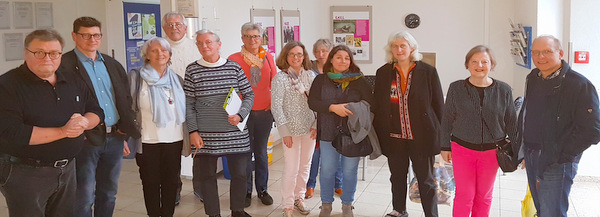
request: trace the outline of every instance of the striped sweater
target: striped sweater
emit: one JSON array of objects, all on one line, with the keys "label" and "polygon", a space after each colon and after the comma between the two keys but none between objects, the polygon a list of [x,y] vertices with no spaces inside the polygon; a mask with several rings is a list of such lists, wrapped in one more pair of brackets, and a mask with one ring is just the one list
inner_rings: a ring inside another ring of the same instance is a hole
[{"label": "striped sweater", "polygon": [[[247,118],[252,107],[254,98],[254,94],[242,69],[236,62],[228,60],[222,60],[222,64],[207,66],[198,63],[202,61],[192,62],[186,69],[185,79],[183,87],[186,95],[186,119],[190,133],[197,131],[202,138],[204,145],[197,153],[207,155],[214,155],[219,156],[224,155],[246,153],[250,152],[249,141],[249,136],[247,128],[242,131],[228,122],[228,116],[223,107],[225,100],[230,89],[232,87],[242,95],[242,105],[238,113],[243,118]],[[194,147],[191,148],[196,151]]]}]

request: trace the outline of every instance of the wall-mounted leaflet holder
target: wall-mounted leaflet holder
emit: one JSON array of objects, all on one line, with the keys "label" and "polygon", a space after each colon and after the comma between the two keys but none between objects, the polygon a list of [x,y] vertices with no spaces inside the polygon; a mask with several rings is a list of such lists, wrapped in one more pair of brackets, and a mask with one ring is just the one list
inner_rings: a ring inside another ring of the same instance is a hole
[{"label": "wall-mounted leaflet holder", "polygon": [[524,67],[531,70],[531,59],[532,27],[528,26],[524,26],[521,24],[515,24],[510,20],[509,20],[512,30],[510,33],[511,53],[513,59],[517,65]]}]

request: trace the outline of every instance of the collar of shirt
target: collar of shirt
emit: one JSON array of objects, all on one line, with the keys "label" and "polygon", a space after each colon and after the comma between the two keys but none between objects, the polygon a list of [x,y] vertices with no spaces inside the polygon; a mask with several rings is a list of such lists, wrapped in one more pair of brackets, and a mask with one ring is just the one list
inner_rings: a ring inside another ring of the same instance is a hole
[{"label": "collar of shirt", "polygon": [[97,56],[96,60],[94,60],[88,57],[76,48],[75,47],[74,51],[76,54],[76,55],[81,62],[87,62],[100,61],[104,62],[104,60],[100,52],[98,51],[96,51],[96,56]]},{"label": "collar of shirt", "polygon": [[543,76],[541,71],[540,70],[537,74],[539,78],[540,77],[543,80],[549,80],[558,76],[560,73],[562,69],[562,67],[561,67],[547,77],[545,79]]},{"label": "collar of shirt", "polygon": [[[46,80],[39,77],[30,70],[25,63],[20,66],[20,67],[23,72],[24,78],[33,82],[37,81],[38,82],[46,82]],[[62,82],[66,82],[66,80],[62,72],[58,69],[55,71],[56,77],[56,83]]]}]

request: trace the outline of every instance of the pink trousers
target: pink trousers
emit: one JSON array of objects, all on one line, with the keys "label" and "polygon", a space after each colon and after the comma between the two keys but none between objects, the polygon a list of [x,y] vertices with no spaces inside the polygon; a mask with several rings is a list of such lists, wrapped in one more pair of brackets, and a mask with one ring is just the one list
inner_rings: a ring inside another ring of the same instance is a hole
[{"label": "pink trousers", "polygon": [[496,149],[484,151],[477,151],[466,148],[453,142],[452,145],[452,157],[456,188],[456,193],[453,208],[453,217],[488,217],[492,201],[492,194],[497,172],[499,167],[496,156]]},{"label": "pink trousers", "polygon": [[297,199],[303,200],[306,192],[306,184],[309,176],[312,158],[315,147],[315,140],[311,139],[310,134],[300,135],[302,136],[292,136],[293,143],[291,148],[289,148],[283,144],[283,150],[285,166],[282,178],[282,186],[281,190],[282,198],[282,208],[294,208],[294,201]]}]

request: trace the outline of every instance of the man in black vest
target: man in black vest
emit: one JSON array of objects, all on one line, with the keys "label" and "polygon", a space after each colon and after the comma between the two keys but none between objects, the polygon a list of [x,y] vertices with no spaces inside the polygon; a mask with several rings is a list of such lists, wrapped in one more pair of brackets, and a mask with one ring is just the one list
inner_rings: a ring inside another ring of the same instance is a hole
[{"label": "man in black vest", "polygon": [[102,38],[101,23],[93,17],[80,17],[74,21],[72,35],[76,48],[64,55],[61,65],[64,69],[75,72],[76,76],[83,80],[97,99],[105,114],[103,122],[94,131],[86,131],[86,141],[82,150],[77,156],[77,201],[75,205],[75,216],[82,217],[98,217],[112,216],[115,205],[118,181],[121,168],[121,160],[124,154],[128,155],[128,149],[125,142],[128,137],[139,138],[140,134],[134,123],[135,116],[131,106],[132,101],[125,71],[122,65],[113,58],[98,51]]}]

